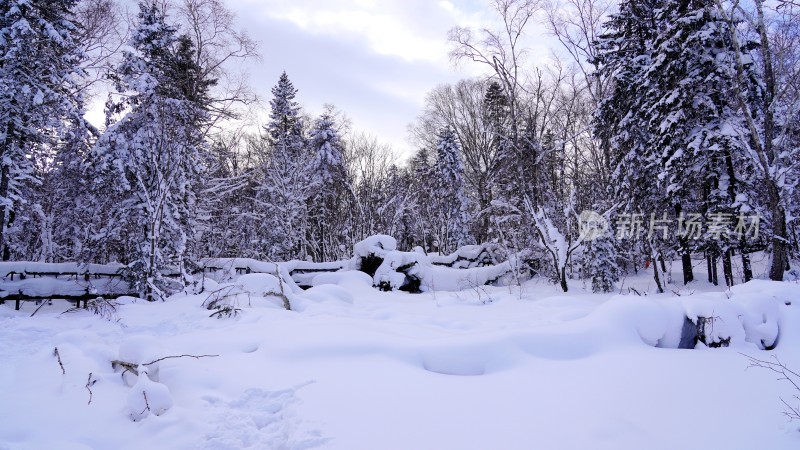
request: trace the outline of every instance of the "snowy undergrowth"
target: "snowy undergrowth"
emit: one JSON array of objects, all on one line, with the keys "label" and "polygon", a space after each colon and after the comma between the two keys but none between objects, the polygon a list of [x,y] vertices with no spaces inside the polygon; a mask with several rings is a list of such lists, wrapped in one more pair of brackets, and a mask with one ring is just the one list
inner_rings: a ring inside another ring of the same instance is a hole
[{"label": "snowy undergrowth", "polygon": [[[749,362],[738,352],[765,358],[773,353],[792,366],[800,366],[800,312],[797,308],[800,286],[792,283],[752,282],[723,292],[701,289],[691,295],[592,295],[576,289],[567,296],[548,284],[534,281],[517,288],[487,288],[415,295],[374,290],[371,277],[359,272],[320,273],[310,290],[291,294],[293,310],[288,312],[270,292],[276,279],[263,273],[231,280],[250,300],[240,300],[241,315],[217,320],[202,306],[208,294],[174,296],[161,304],[122,299],[116,323],[83,312],[59,316],[67,306],[55,303],[30,318],[31,304],[18,311],[0,305],[0,396],[0,448],[398,448],[656,448],[796,448],[800,441],[798,426],[784,421],[778,396],[791,396],[767,371],[745,370]],[[686,318],[713,317],[716,335],[731,338],[730,349],[675,350]],[[771,353],[758,349],[780,324],[779,346]],[[119,358],[144,369],[134,376],[110,365]],[[145,365],[166,356],[197,355],[161,360],[157,364]]]}]

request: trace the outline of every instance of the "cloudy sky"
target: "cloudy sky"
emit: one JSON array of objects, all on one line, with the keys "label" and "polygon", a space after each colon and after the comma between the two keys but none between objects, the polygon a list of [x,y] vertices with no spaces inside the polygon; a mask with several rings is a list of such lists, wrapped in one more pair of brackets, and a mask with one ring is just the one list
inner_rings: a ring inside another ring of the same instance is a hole
[{"label": "cloudy sky", "polygon": [[404,153],[411,152],[407,139],[407,126],[421,113],[425,94],[438,84],[449,83],[478,73],[483,69],[475,64],[468,64],[460,68],[453,67],[448,57],[447,31],[457,25],[482,26],[491,20],[484,0],[227,0],[229,7],[237,13],[239,23],[259,43],[263,60],[249,67],[250,79],[256,90],[266,99],[284,69],[299,91],[297,100],[312,114],[319,113],[325,103],[334,104],[351,118],[355,129],[371,132]]},{"label": "cloudy sky", "polygon": [[[407,126],[422,113],[425,94],[440,84],[453,83],[463,78],[488,73],[481,65],[469,62],[454,68],[448,56],[447,31],[456,26],[495,27],[496,18],[487,8],[488,0],[224,0],[237,17],[237,24],[258,42],[262,59],[246,65],[252,87],[265,101],[271,97],[270,91],[284,70],[299,91],[297,99],[312,116],[319,114],[325,104],[333,104],[351,119],[354,129],[371,133],[406,156],[414,152],[408,141]],[[530,30],[533,61],[546,58],[549,52],[539,23],[531,23]],[[91,104],[87,117],[98,125],[102,124],[105,95],[98,95]],[[135,16],[137,11],[136,0],[121,0]]]}]

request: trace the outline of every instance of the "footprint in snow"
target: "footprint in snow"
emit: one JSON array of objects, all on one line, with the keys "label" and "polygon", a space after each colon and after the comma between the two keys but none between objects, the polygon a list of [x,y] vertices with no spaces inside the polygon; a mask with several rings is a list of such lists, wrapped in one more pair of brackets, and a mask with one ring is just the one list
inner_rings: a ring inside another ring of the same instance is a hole
[{"label": "footprint in snow", "polygon": [[219,410],[210,424],[211,431],[206,434],[204,448],[217,450],[236,449],[265,449],[296,450],[316,448],[328,441],[318,430],[309,430],[301,429],[302,421],[294,412],[294,407],[299,401],[296,396],[296,391],[305,385],[278,391],[269,391],[255,388],[246,390],[239,398],[229,402],[216,402],[209,398],[210,406]]}]

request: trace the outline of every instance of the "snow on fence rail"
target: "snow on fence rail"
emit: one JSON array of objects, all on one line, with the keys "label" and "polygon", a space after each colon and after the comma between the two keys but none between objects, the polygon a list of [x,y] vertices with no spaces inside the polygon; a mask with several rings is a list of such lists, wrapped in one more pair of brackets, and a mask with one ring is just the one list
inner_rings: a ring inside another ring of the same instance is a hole
[{"label": "snow on fence rail", "polygon": [[320,273],[340,271],[348,267],[349,261],[317,262],[294,260],[275,263],[246,258],[207,258],[200,261],[200,267],[198,271],[204,273],[227,272],[238,275],[254,273],[264,273],[276,275],[280,272],[284,279],[290,279],[301,288],[311,287],[312,279]]},{"label": "snow on fence rail", "polygon": [[[379,235],[370,237],[356,244],[353,259],[344,261],[316,262],[295,260],[275,263],[246,258],[206,258],[199,261],[195,274],[219,279],[254,273],[263,273],[280,276],[294,292],[313,286],[313,280],[318,274],[346,270],[359,270],[373,277],[373,286],[383,290],[401,290],[412,292],[434,290],[455,291],[490,284],[506,284],[527,270],[515,255],[498,264],[497,249],[489,245],[466,246],[449,255],[426,255],[420,252],[402,252],[396,250],[396,241],[390,236]],[[123,276],[124,264],[42,263],[41,262],[0,262],[0,305],[6,301],[15,301],[18,310],[21,301],[62,299],[85,304],[96,297],[113,298],[124,296],[137,296]],[[164,270],[163,274],[168,277],[180,276],[176,270]]]},{"label": "snow on fence rail", "polygon": [[95,264],[24,262],[0,262],[0,305],[6,301],[15,301],[15,309],[19,310],[21,301],[62,299],[75,302],[79,307],[82,300],[85,306],[88,301],[98,297],[111,298],[137,294],[132,292],[127,282],[123,280],[121,271],[125,266],[118,264],[101,265]]},{"label": "snow on fence rail", "polygon": [[[123,278],[123,271],[127,266],[120,264],[45,263],[20,261],[22,262],[0,262],[0,305],[6,301],[15,301],[15,308],[19,310],[21,301],[34,301],[60,299],[76,302],[79,307],[82,300],[85,306],[88,301],[98,297],[113,298],[138,295]],[[349,262],[345,261],[319,263],[300,261],[293,261],[274,263],[242,258],[208,258],[201,261],[198,271],[203,273],[223,271],[232,271],[236,274],[257,273],[277,274],[280,270],[284,279],[291,282],[294,290],[311,286],[311,279],[319,273],[341,270]],[[175,276],[177,272],[167,270],[166,276]]]}]

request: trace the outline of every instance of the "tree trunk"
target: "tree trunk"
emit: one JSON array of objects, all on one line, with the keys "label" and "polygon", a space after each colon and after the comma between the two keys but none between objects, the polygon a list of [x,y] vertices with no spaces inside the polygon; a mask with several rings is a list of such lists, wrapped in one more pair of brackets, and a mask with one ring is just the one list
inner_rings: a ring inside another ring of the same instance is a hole
[{"label": "tree trunk", "polygon": [[664,291],[659,274],[659,271],[658,264],[654,262],[652,265],[654,270],[654,278],[658,291],[658,293],[663,293]]},{"label": "tree trunk", "polygon": [[706,252],[707,271],[708,277],[708,282],[711,283],[713,282],[713,276],[712,271],[713,273],[712,264],[712,258],[709,252]]},{"label": "tree trunk", "polygon": [[714,256],[711,256],[711,276],[712,282],[715,286],[719,286],[718,271],[718,258],[716,255],[712,255]]},{"label": "tree trunk", "polygon": [[[678,239],[679,247],[679,252],[681,256],[684,285],[685,285],[694,280],[693,270],[691,258],[691,252],[689,246],[688,238],[684,235],[681,238],[680,234]],[[682,209],[681,205],[677,204],[675,208],[677,216],[681,217]]]},{"label": "tree trunk", "polygon": [[654,274],[654,280],[657,287],[658,293],[663,293],[664,291],[661,278],[659,274],[659,267],[658,261],[660,258],[658,254],[654,249],[654,245],[650,241],[648,244],[650,248],[650,260],[652,263]]},{"label": "tree trunk", "polygon": [[[6,221],[8,216],[10,216],[9,206],[4,202],[0,207],[0,249],[2,249],[3,255],[3,261],[7,261],[10,257],[10,252],[7,244]],[[8,195],[10,178],[9,173],[10,169],[7,165],[3,164],[0,173],[0,199],[7,199]]]},{"label": "tree trunk", "polygon": [[772,213],[773,229],[773,235],[772,258],[770,270],[770,279],[776,281],[783,281],[783,276],[786,263],[786,246],[788,242],[786,226],[786,214],[781,202],[780,190],[771,172],[776,153],[774,147],[775,130],[774,103],[776,95],[776,79],[773,64],[771,47],[763,10],[763,0],[757,0],[755,4],[757,13],[757,29],[759,34],[763,56],[765,91],[763,97],[764,106],[763,129],[763,151],[766,161],[762,162],[765,171],[769,206]]},{"label": "tree trunk", "polygon": [[743,249],[741,253],[741,257],[743,270],[744,283],[749,281],[752,280],[753,276],[751,263],[749,255],[744,248],[744,243],[743,245]]},{"label": "tree trunk", "polygon": [[724,253],[723,258],[723,271],[726,284],[728,287],[732,287],[734,285],[734,281],[732,267],[732,260],[731,262],[732,253],[730,249]]},{"label": "tree trunk", "polygon": [[568,287],[566,279],[566,268],[565,266],[560,269],[560,285],[563,291],[564,292],[568,292]]},{"label": "tree trunk", "polygon": [[150,228],[150,237],[149,235],[150,246],[148,258],[148,266],[146,274],[145,299],[150,302],[154,301],[152,283],[155,272],[155,258],[156,234],[154,221],[151,221]]},{"label": "tree trunk", "polygon": [[11,210],[6,201],[8,199],[10,179],[10,155],[11,147],[13,144],[12,138],[14,133],[14,124],[13,121],[7,126],[6,133],[6,137],[0,149],[0,200],[3,204],[0,204],[0,250],[2,250],[3,261],[10,260],[10,251],[7,244],[7,226],[6,221],[11,221]]},{"label": "tree trunk", "polygon": [[693,269],[692,265],[691,254],[685,249],[681,256],[682,260],[682,266],[684,283],[685,285],[694,280]]},{"label": "tree trunk", "polygon": [[769,199],[773,217],[772,258],[769,275],[770,279],[774,281],[783,281],[784,271],[788,263],[787,254],[787,249],[788,239],[784,208],[780,204],[778,190],[777,186],[771,180],[768,182],[770,195]]}]

